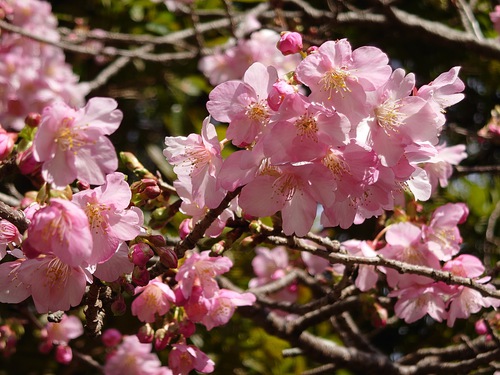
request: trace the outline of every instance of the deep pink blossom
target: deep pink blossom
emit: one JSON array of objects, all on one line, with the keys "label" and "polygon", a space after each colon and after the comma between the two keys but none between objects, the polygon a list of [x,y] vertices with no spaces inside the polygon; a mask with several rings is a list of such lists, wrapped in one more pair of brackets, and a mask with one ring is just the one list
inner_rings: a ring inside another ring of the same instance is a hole
[{"label": "deep pink blossom", "polygon": [[28,235],[26,239],[23,243],[23,250],[29,258],[35,257],[39,254],[53,254],[59,258],[66,264],[72,266],[79,266],[91,259],[93,244],[92,237],[87,217],[85,213],[80,207],[69,201],[58,198],[52,198],[48,205],[44,206],[34,213],[28,228]]},{"label": "deep pink blossom", "polygon": [[174,293],[168,285],[166,284],[159,277],[150,281],[147,286],[140,287],[136,287],[135,292],[136,297],[132,303],[131,309],[133,315],[137,316],[140,321],[151,323],[155,321],[156,315],[161,316],[165,315],[169,311],[171,302],[175,301],[175,297]]},{"label": "deep pink blossom", "polygon": [[193,370],[195,370],[204,373],[210,373],[214,371],[214,362],[204,353],[200,349],[193,345],[188,345],[180,343],[172,344],[172,349],[169,355],[169,365],[174,375],[188,375]]},{"label": "deep pink blossom", "polygon": [[152,344],[140,343],[136,335],[131,336],[124,336],[122,343],[117,348],[107,359],[104,368],[104,375],[172,375],[172,372],[167,368],[162,366],[160,361],[155,353],[151,353]]},{"label": "deep pink blossom", "polygon": [[17,133],[7,132],[0,124],[0,161],[4,160],[7,156],[8,157],[13,149],[18,136]]},{"label": "deep pink blossom", "polygon": [[229,123],[226,135],[227,139],[232,140],[233,144],[237,146],[245,146],[253,143],[269,122],[272,111],[268,106],[267,99],[273,85],[278,79],[277,73],[275,68],[271,66],[267,67],[260,63],[254,63],[245,73],[242,81],[235,80],[222,83],[213,89],[210,94],[207,104],[207,108],[210,113],[216,120]]},{"label": "deep pink blossom", "polygon": [[232,317],[237,306],[248,306],[253,304],[257,298],[251,293],[240,293],[222,288],[219,292],[209,300],[207,312],[202,318],[201,323],[209,330],[215,327],[226,324]]},{"label": "deep pink blossom", "polygon": [[141,228],[144,220],[142,211],[136,207],[132,207],[128,208],[132,195],[128,184],[125,180],[125,175],[118,172],[107,174],[104,184],[94,189],[84,190],[73,195],[72,201],[77,205],[86,213],[93,241],[92,253],[89,260],[89,264],[95,264],[103,262],[107,260],[116,252],[119,245],[124,241],[132,240],[141,232]]},{"label": "deep pink blossom", "polygon": [[185,261],[179,268],[178,272],[175,278],[178,283],[183,295],[187,299],[189,297],[194,286],[201,286],[203,289],[203,295],[207,298],[212,298],[219,289],[219,288],[215,277],[228,271],[232,266],[232,261],[228,258],[223,256],[219,257],[213,257],[209,256],[210,251],[204,251],[200,253],[192,252]]},{"label": "deep pink blossom", "polygon": [[20,245],[22,240],[21,235],[19,231],[15,225],[4,219],[0,219],[0,261],[7,253],[7,248],[11,249],[15,246]]},{"label": "deep pink blossom", "polygon": [[90,184],[100,185],[106,182],[105,178],[106,174],[114,172],[118,166],[118,162],[114,147],[111,142],[106,136],[114,132],[119,126],[123,116],[121,111],[116,109],[117,105],[115,99],[95,97],[89,100],[85,107],[78,110],[74,110],[62,102],[54,103],[43,110],[41,123],[35,136],[33,143],[34,158],[38,161],[43,162],[42,174],[46,181],[60,187],[70,184],[77,178]]},{"label": "deep pink blossom", "polygon": [[435,284],[431,285],[417,286],[407,288],[400,290],[392,291],[388,296],[399,298],[394,307],[396,315],[400,318],[404,319],[406,323],[412,323],[422,318],[427,314],[439,322],[447,318],[447,313],[445,303],[442,297],[443,293]]},{"label": "deep pink blossom", "polygon": [[222,164],[221,149],[214,125],[210,123],[210,119],[208,116],[203,122],[201,135],[195,134],[191,134],[187,137],[166,137],[165,140],[166,147],[163,152],[168,162],[174,166],[174,171],[177,175],[179,179],[190,193],[193,201],[200,207],[206,206],[210,208],[216,208],[224,196],[225,192],[216,186],[216,176]]}]

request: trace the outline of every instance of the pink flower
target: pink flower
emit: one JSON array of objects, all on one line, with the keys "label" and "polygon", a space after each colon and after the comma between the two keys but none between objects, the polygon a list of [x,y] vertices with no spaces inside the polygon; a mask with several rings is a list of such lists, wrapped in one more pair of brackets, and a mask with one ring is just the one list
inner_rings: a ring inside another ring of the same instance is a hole
[{"label": "pink flower", "polygon": [[187,137],[166,137],[165,140],[166,147],[163,152],[168,162],[174,166],[174,171],[185,186],[190,191],[193,201],[200,207],[206,206],[210,208],[216,208],[225,195],[224,191],[216,186],[216,176],[222,164],[221,148],[214,125],[210,123],[208,116],[203,123],[201,135],[192,134]]},{"label": "pink flower", "polygon": [[302,37],[300,33],[294,32],[282,32],[280,35],[280,39],[277,44],[278,50],[286,56],[287,55],[293,54],[301,52],[303,48]]},{"label": "pink flower", "polygon": [[117,170],[118,162],[114,147],[109,139],[105,136],[114,132],[119,126],[123,116],[121,111],[116,109],[117,103],[114,99],[97,97],[89,100],[85,107],[77,111],[60,102],[49,106],[44,109],[41,122],[33,142],[34,157],[38,161],[43,161],[42,174],[46,181],[59,187],[63,187],[71,183],[77,178],[90,184],[99,185],[105,183],[105,175]]},{"label": "pink flower", "polygon": [[215,277],[228,271],[232,267],[232,263],[230,259],[226,257],[210,257],[209,255],[210,251],[204,251],[199,254],[192,251],[190,255],[180,267],[175,278],[178,283],[183,296],[188,299],[194,286],[202,286],[204,297],[209,298],[213,297],[219,288]]},{"label": "pink flower", "polygon": [[433,247],[433,251],[441,261],[447,261],[459,252],[462,239],[457,225],[464,222],[468,215],[469,211],[466,205],[462,203],[449,203],[439,207],[433,212],[429,225],[424,227],[423,235],[426,241],[431,241],[439,247]]},{"label": "pink flower", "polygon": [[[253,258],[252,263],[253,271],[257,277],[250,280],[249,285],[250,288],[256,288],[280,279],[289,272],[289,261],[287,249],[281,245],[272,249],[269,249],[265,247],[256,247],[255,251],[257,255]],[[283,301],[295,302],[297,298],[297,289],[295,284],[293,284],[269,296],[271,298]]]},{"label": "pink flower", "polygon": [[136,287],[135,292],[136,297],[131,306],[132,314],[138,317],[141,321],[150,323],[154,322],[156,318],[155,315],[162,316],[168,312],[170,308],[170,302],[175,301],[175,295],[168,285],[163,283],[160,277],[152,280],[145,287]]},{"label": "pink flower", "polygon": [[[473,289],[461,286],[459,286],[456,293],[452,296],[448,302],[449,313],[447,323],[448,327],[452,327],[457,318],[467,319],[472,314],[479,312],[484,307],[500,307],[500,300],[490,297],[485,297],[479,292]],[[492,285],[491,288],[495,288]]]},{"label": "pink flower", "polygon": [[88,261],[91,264],[101,263],[109,259],[116,251],[121,242],[134,239],[141,231],[141,227],[143,224],[143,213],[139,208],[135,207],[128,208],[132,195],[129,186],[125,180],[125,175],[117,172],[106,175],[106,182],[101,186],[94,189],[84,190],[73,195],[73,202],[85,211],[92,236],[93,244],[92,253]]},{"label": "pink flower", "polygon": [[204,373],[210,373],[214,371],[214,362],[204,353],[200,349],[193,345],[188,345],[180,343],[172,344],[172,349],[169,355],[169,367],[171,368],[174,375],[188,375],[192,369]]},{"label": "pink flower", "polygon": [[305,236],[312,227],[315,217],[318,202],[328,207],[333,203],[335,196],[334,192],[335,188],[326,167],[318,163],[303,162],[275,165],[268,165],[260,170],[258,175],[243,188],[239,198],[239,205],[246,214],[258,217],[270,216],[281,210],[283,222],[283,230],[285,234],[290,235],[294,233],[298,236]]},{"label": "pink flower", "polygon": [[406,323],[412,323],[422,318],[427,314],[436,320],[440,322],[447,317],[447,313],[445,303],[441,297],[443,293],[436,285],[425,285],[423,286],[417,286],[406,288],[389,293],[389,297],[399,297],[399,298],[395,305],[395,312],[398,317],[404,319]]},{"label": "pink flower", "polygon": [[[5,263],[6,266],[10,268],[10,272],[7,277],[10,284],[5,285],[3,302],[13,303],[21,297],[25,296],[26,292],[32,296],[36,310],[40,313],[54,312],[59,310],[66,311],[72,307],[79,305],[82,299],[89,276],[83,268],[66,264],[56,257],[50,254],[48,255],[41,255],[36,258],[22,261],[18,267],[16,262]],[[0,273],[4,276],[4,265],[2,265]],[[0,281],[7,281],[4,277],[0,277]]]},{"label": "pink flower", "polygon": [[79,266],[90,260],[93,245],[92,238],[87,217],[82,209],[70,201],[58,198],[52,198],[47,206],[41,208],[34,213],[28,228],[28,235],[26,239],[23,243],[23,250],[28,257],[35,257],[39,254],[53,254],[62,260],[61,261],[70,266]]},{"label": "pink flower", "polygon": [[114,328],[109,328],[104,331],[101,337],[101,339],[103,343],[106,347],[114,347],[118,345],[121,341],[123,336],[120,331]]},{"label": "pink flower", "polygon": [[441,74],[432,82],[427,85],[424,85],[418,89],[417,96],[426,100],[434,107],[436,115],[440,117],[440,121],[441,125],[444,124],[445,120],[442,110],[461,101],[464,97],[464,94],[460,93],[464,90],[465,86],[463,82],[458,76],[461,67],[453,67],[447,72]]},{"label": "pink flower", "polygon": [[438,153],[436,155],[425,162],[423,167],[429,177],[429,178],[433,193],[437,191],[438,184],[442,187],[448,186],[448,181],[453,172],[453,166],[458,165],[461,161],[467,157],[466,149],[466,145],[457,145],[448,147],[444,144],[437,146],[436,147]]},{"label": "pink flower", "polygon": [[494,11],[489,14],[491,20],[495,29],[499,34],[500,32],[500,5],[496,5],[498,6],[495,6]]},{"label": "pink flower", "polygon": [[83,335],[83,326],[79,318],[75,316],[70,316],[63,314],[61,321],[57,323],[53,323],[51,322],[47,323],[42,332],[42,336],[44,341],[42,344],[42,351],[49,350],[53,345],[57,345],[56,352],[56,360],[61,363],[68,364],[72,359],[72,350],[68,345],[69,341]]},{"label": "pink flower", "polygon": [[228,140],[232,140],[233,144],[237,146],[245,146],[253,143],[269,122],[272,110],[268,106],[267,99],[273,85],[277,80],[278,76],[275,68],[271,66],[267,67],[260,63],[254,63],[245,73],[242,81],[230,81],[220,84],[211,91],[207,104],[207,108],[210,113],[216,120],[229,123],[226,135]]},{"label": "pink flower", "polygon": [[295,72],[298,80],[308,86],[311,90],[311,100],[328,103],[348,117],[354,125],[367,115],[366,108],[366,91],[373,91],[382,86],[388,79],[392,70],[388,63],[388,57],[376,47],[362,47],[352,51],[351,46],[346,39],[335,41],[328,41],[322,44],[315,53],[308,55],[297,67]]},{"label": "pink flower", "polygon": [[130,260],[128,256],[128,247],[126,243],[122,242],[118,247],[113,255],[107,260],[103,262],[96,265],[93,275],[103,281],[110,282],[116,281],[121,275],[125,274],[129,274],[134,270],[134,264]]},{"label": "pink flower", "polygon": [[[408,222],[401,222],[390,226],[386,232],[386,236],[387,245],[379,251],[381,254],[388,258],[412,264],[425,266],[436,269],[440,269],[441,267],[438,259],[432,250],[433,244],[431,243],[422,241],[422,232],[420,228],[413,224]],[[389,286],[394,287],[398,286],[401,290],[418,284],[422,285],[429,284],[432,280],[427,277],[416,275],[400,274],[396,271],[392,269],[384,268]]]},{"label": "pink flower", "polygon": [[0,260],[4,258],[7,253],[7,248],[11,248],[14,246],[21,244],[22,238],[17,227],[8,221],[1,218],[0,223]]},{"label": "pink flower", "polygon": [[8,157],[13,149],[18,136],[17,133],[14,133],[8,132],[0,126],[0,161],[4,160],[7,156]]},{"label": "pink flower", "polygon": [[209,331],[214,327],[226,324],[232,317],[237,306],[250,306],[255,302],[256,298],[252,293],[240,293],[225,289],[221,289],[218,293],[209,300],[207,308],[207,312],[202,318],[201,322]]},{"label": "pink flower", "polygon": [[136,335],[131,336],[124,336],[123,341],[117,348],[108,358],[104,366],[104,375],[173,375],[169,369],[162,366],[160,361],[155,353],[151,353],[152,344],[140,343]]},{"label": "pink flower", "polygon": [[[358,272],[355,282],[356,287],[362,291],[367,291],[375,286],[378,280],[378,274],[374,266],[364,265],[359,265]],[[353,240],[350,240],[342,242],[342,246],[344,246],[351,255],[365,257],[376,257],[377,255],[373,248],[365,241]]]}]

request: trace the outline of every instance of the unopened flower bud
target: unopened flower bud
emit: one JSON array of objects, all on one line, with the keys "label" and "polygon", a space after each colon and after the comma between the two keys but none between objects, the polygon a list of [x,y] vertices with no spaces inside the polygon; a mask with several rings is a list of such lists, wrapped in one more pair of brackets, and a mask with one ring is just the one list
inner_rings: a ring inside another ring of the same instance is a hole
[{"label": "unopened flower bud", "polygon": [[106,347],[114,347],[118,345],[121,341],[122,339],[122,335],[120,331],[116,329],[112,328],[108,329],[106,329],[103,333],[101,337],[101,339],[103,343]]},{"label": "unopened flower bud", "polygon": [[9,156],[13,149],[18,136],[17,133],[13,133],[5,131],[0,125],[0,160],[3,160]]},{"label": "unopened flower bud", "polygon": [[67,365],[68,364],[72,361],[73,356],[71,347],[68,346],[64,344],[63,344],[56,346],[55,354],[55,358],[57,362]]},{"label": "unopened flower bud", "polygon": [[135,266],[132,275],[132,282],[139,286],[145,286],[149,283],[150,279],[150,277],[149,273],[146,268],[142,268]]},{"label": "unopened flower bud", "polygon": [[170,342],[172,338],[172,335],[164,328],[160,328],[155,332],[154,343],[155,350],[160,351],[165,349]]},{"label": "unopened flower bud", "polygon": [[25,119],[25,124],[30,127],[34,128],[38,127],[41,121],[41,114],[34,112],[30,112]]},{"label": "unopened flower bud", "polygon": [[125,302],[122,296],[120,295],[111,305],[111,310],[115,316],[121,316],[125,314],[127,307]]},{"label": "unopened flower bud", "polygon": [[155,337],[155,332],[154,330],[149,323],[146,323],[145,325],[140,328],[137,334],[138,338],[141,343],[152,343]]},{"label": "unopened flower bud", "polygon": [[193,226],[192,219],[188,218],[186,219],[184,219],[179,226],[179,235],[182,240],[184,240],[191,231]]},{"label": "unopened flower bud", "polygon": [[478,335],[484,335],[488,334],[488,328],[484,319],[479,319],[475,324],[475,330]]},{"label": "unopened flower bud", "polygon": [[386,309],[379,304],[378,303],[374,303],[374,310],[372,314],[372,324],[376,327],[385,327],[387,323],[388,315],[387,309]]},{"label": "unopened flower bud", "polygon": [[302,35],[296,32],[282,32],[280,39],[277,44],[277,47],[284,56],[288,55],[298,53],[302,51],[303,48]]},{"label": "unopened flower bud", "polygon": [[317,46],[311,46],[307,49],[306,54],[309,55],[316,53],[319,49],[319,47]]},{"label": "unopened flower bud", "polygon": [[90,188],[90,184],[87,182],[78,180],[77,183],[77,187],[79,191],[89,190]]},{"label": "unopened flower bud", "polygon": [[144,268],[149,260],[154,256],[154,252],[148,244],[140,242],[131,246],[129,254],[129,258],[137,267]]},{"label": "unopened flower bud", "polygon": [[178,264],[178,258],[173,248],[171,247],[157,247],[155,249],[159,257],[160,257],[160,261],[165,267],[172,268],[172,269],[177,268]]},{"label": "unopened flower bud", "polygon": [[214,244],[211,249],[212,252],[218,255],[220,255],[224,252],[225,248],[225,241],[222,240]]},{"label": "unopened flower bud", "polygon": [[146,238],[152,246],[165,246],[166,244],[165,237],[162,235],[151,235],[147,237]]},{"label": "unopened flower bud", "polygon": [[183,335],[186,338],[188,338],[194,334],[196,330],[196,326],[195,325],[191,320],[186,319],[180,322],[179,323],[179,333]]}]

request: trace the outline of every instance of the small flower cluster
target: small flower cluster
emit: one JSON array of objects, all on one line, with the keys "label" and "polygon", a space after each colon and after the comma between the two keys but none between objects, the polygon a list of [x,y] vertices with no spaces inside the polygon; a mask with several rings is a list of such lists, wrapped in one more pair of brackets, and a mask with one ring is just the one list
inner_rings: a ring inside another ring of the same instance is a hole
[{"label": "small flower cluster", "polygon": [[[179,177],[175,184],[183,203],[183,210],[195,221],[209,209],[217,206],[226,192],[242,187],[238,200],[219,217],[219,223],[211,227],[206,235],[218,235],[227,219],[240,207],[245,215],[263,218],[281,212],[284,234],[303,236],[310,230],[315,219],[318,205],[324,207],[320,223],[326,227],[338,226],[345,228],[392,209],[404,199],[403,192],[408,189],[417,200],[427,200],[439,184],[445,187],[452,171],[451,167],[466,157],[464,146],[447,147],[438,143],[438,137],[445,123],[444,110],[462,99],[463,82],[458,78],[459,68],[453,68],[429,84],[416,89],[414,75],[405,73],[403,69],[392,70],[384,53],[375,47],[361,47],[353,51],[348,41],[329,41],[318,47],[309,49],[309,54],[297,65],[293,77],[280,78],[275,67],[255,63],[246,70],[242,80],[233,80],[217,85],[210,94],[207,109],[215,120],[228,123],[226,138],[240,149],[223,160],[221,154],[223,142],[219,142],[215,128],[207,117],[203,125],[201,135],[192,134],[187,137],[166,137],[164,154]],[[286,42],[301,47],[301,40],[284,34],[278,46],[284,48]],[[310,95],[304,94],[306,85]]]},{"label": "small flower cluster", "polygon": [[[31,112],[41,112],[45,106],[56,101],[63,101],[71,105],[81,105],[84,101],[85,90],[83,86],[78,84],[78,78],[72,71],[71,67],[66,63],[63,51],[58,47],[41,43],[20,35],[2,30],[2,35],[0,43],[0,122],[6,127],[19,130],[24,126],[24,118]],[[0,2],[0,10],[13,25],[21,28],[26,32],[49,39],[55,42],[59,41],[60,36],[57,30],[57,20],[51,12],[51,7],[48,2],[33,0],[5,0]]]}]

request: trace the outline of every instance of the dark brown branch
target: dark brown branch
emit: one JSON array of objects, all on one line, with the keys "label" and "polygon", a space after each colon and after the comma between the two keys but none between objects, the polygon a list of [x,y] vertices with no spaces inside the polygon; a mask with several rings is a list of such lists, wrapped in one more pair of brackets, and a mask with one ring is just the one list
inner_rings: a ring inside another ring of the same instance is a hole
[{"label": "dark brown branch", "polygon": [[27,229],[29,225],[29,221],[26,218],[22,210],[18,210],[13,208],[1,201],[0,202],[0,218],[4,219],[10,222],[15,225],[18,229],[20,233],[24,233]]}]

